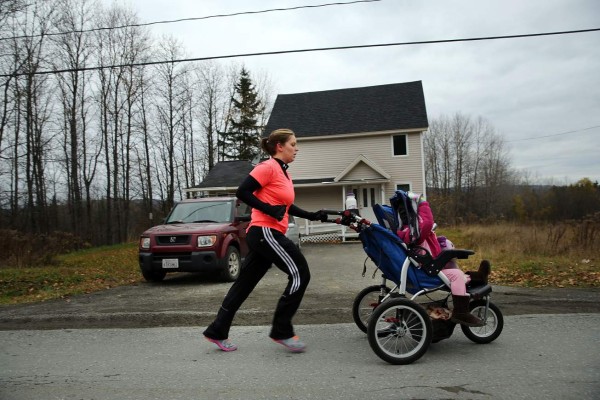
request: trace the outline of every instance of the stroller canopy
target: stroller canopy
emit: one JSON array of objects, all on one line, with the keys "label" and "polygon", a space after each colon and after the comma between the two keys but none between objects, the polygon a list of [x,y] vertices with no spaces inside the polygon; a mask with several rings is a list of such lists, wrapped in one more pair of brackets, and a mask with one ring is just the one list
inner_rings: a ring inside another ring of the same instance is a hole
[{"label": "stroller canopy", "polygon": [[409,243],[412,244],[416,242],[420,236],[418,220],[417,207],[417,203],[409,198],[407,192],[398,189],[390,199],[390,205],[383,205],[377,204],[372,207],[379,224],[395,233],[400,229],[407,227],[409,228]]}]

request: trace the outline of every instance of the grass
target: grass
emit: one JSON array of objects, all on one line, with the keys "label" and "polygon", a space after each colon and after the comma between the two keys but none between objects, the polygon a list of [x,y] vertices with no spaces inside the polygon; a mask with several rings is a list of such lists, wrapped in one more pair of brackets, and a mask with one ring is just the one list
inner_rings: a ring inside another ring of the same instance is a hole
[{"label": "grass", "polygon": [[0,268],[0,304],[11,304],[35,302],[59,298],[66,298],[73,295],[98,291],[112,287],[132,284],[142,281],[137,259],[137,242],[127,244],[87,249],[56,257],[52,265],[35,267]]},{"label": "grass", "polygon": [[[528,287],[571,287],[600,288],[600,233],[584,231],[585,241],[581,237],[581,227],[575,226],[498,224],[494,225],[473,225],[439,229],[438,234],[448,236],[458,248],[468,248],[476,251],[475,255],[466,260],[459,260],[462,270],[476,269],[482,259],[490,259],[492,266],[491,283],[497,285]],[[51,265],[31,267],[0,267],[0,304],[12,304],[36,302],[103,290],[112,287],[135,284],[143,279],[139,271],[137,253],[137,242],[120,245],[87,249],[56,257]]]}]

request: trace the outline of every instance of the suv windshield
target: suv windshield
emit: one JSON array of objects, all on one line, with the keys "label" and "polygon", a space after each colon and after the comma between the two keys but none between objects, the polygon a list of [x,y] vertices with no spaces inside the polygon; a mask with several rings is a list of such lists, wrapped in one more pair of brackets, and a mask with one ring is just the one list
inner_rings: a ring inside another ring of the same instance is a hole
[{"label": "suv windshield", "polygon": [[232,201],[203,201],[201,202],[179,203],[173,209],[166,221],[167,224],[180,223],[207,222],[231,222],[232,218]]}]

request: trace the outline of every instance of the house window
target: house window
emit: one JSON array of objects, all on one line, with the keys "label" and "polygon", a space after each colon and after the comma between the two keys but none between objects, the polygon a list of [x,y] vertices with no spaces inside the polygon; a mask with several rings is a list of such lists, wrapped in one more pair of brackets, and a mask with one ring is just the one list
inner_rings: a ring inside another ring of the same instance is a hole
[{"label": "house window", "polygon": [[407,149],[407,136],[405,135],[394,135],[393,137],[392,135],[393,145],[393,155],[396,156],[405,156],[408,154]]},{"label": "house window", "polygon": [[411,191],[411,185],[409,184],[397,184],[396,186],[396,190],[401,190],[406,192]]}]

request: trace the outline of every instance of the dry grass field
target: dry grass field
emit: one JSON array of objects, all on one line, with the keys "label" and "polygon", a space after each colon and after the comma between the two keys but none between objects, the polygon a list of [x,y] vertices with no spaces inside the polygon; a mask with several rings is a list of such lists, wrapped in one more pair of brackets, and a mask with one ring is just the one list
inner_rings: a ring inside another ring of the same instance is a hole
[{"label": "dry grass field", "polygon": [[456,246],[475,250],[477,254],[464,262],[463,270],[475,268],[483,258],[489,259],[493,264],[491,280],[493,284],[502,285],[532,287],[600,287],[600,224],[596,221],[549,224],[509,224],[471,225],[438,230],[438,234],[444,234],[452,240]]}]

